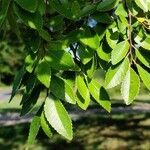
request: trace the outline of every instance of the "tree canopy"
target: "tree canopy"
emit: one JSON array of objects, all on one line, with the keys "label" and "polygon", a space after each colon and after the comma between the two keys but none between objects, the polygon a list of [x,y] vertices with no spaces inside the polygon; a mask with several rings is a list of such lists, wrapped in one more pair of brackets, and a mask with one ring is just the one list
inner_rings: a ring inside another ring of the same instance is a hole
[{"label": "tree canopy", "polygon": [[[52,136],[51,128],[55,129],[57,132],[69,140],[73,139],[72,126],[72,122],[64,106],[65,103],[79,106],[83,111],[87,109],[91,101],[95,101],[109,113],[111,110],[111,99],[107,90],[120,85],[121,93],[122,97],[127,105],[131,104],[139,93],[140,85],[141,81],[150,91],[150,4],[150,0],[74,0],[0,0],[0,32],[2,37],[5,36],[5,32],[7,28],[6,24],[8,24],[12,32],[14,32],[18,41],[24,44],[24,53],[27,54],[21,69],[16,75],[12,92],[11,101],[19,89],[23,87],[23,96],[21,102],[22,109],[21,116],[31,112],[39,98],[40,93],[45,89],[46,93],[45,99],[35,114],[31,123],[28,142],[32,143],[41,127],[48,137]],[[101,83],[95,76],[97,70],[103,70],[105,73],[105,82]]]}]

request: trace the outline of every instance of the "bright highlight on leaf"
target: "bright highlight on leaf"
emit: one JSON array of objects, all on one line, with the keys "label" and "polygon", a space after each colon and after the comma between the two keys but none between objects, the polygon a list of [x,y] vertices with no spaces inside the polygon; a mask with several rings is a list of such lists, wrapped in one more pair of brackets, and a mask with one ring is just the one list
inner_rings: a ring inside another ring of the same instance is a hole
[{"label": "bright highlight on leaf", "polygon": [[61,102],[61,101],[54,97],[55,96],[49,95],[49,98],[48,96],[45,102],[44,109],[45,116],[50,125],[60,134],[69,140],[71,140],[73,138],[72,127],[72,123],[70,118],[67,112]]},{"label": "bright highlight on leaf", "polygon": [[112,51],[111,56],[111,60],[113,65],[114,65],[120,62],[126,55],[129,49],[129,44],[127,40],[122,42],[121,42],[116,45]]},{"label": "bright highlight on leaf", "polygon": [[116,86],[121,83],[124,78],[129,67],[129,62],[128,58],[125,58],[125,60],[119,64],[115,66],[113,66],[109,69],[107,73],[106,72],[105,85],[106,89],[112,88]]},{"label": "bright highlight on leaf", "polygon": [[42,84],[44,84],[48,89],[50,87],[51,75],[51,70],[50,66],[46,61],[42,61],[37,67],[37,77]]},{"label": "bright highlight on leaf", "polygon": [[131,104],[137,95],[138,95],[139,91],[140,84],[140,80],[138,76],[135,71],[131,68],[128,69],[130,70],[128,70],[126,75],[122,83],[121,88],[121,93],[124,100],[127,105]]}]

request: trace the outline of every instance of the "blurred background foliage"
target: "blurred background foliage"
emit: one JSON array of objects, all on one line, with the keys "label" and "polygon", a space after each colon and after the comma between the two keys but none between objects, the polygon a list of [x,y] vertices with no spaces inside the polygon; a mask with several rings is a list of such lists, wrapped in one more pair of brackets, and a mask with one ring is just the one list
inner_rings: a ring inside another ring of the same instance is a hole
[{"label": "blurred background foliage", "polygon": [[7,23],[6,25],[7,27],[5,31],[3,29],[0,33],[0,84],[3,84],[10,85],[12,82],[17,70],[22,66],[25,55],[24,47],[22,43],[12,31],[8,25]]}]

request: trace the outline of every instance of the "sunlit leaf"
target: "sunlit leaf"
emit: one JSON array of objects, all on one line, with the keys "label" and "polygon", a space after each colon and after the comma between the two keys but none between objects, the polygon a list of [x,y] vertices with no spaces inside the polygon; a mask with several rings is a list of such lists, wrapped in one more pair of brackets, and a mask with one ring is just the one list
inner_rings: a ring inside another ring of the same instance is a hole
[{"label": "sunlit leaf", "polygon": [[140,84],[140,80],[138,76],[135,71],[131,68],[128,69],[130,70],[128,70],[126,75],[123,81],[121,86],[121,90],[122,96],[124,100],[127,105],[131,104],[137,95],[138,95],[139,91]]},{"label": "sunlit leaf", "polygon": [[150,90],[150,73],[139,65],[137,65],[138,71],[141,78],[145,86]]},{"label": "sunlit leaf", "polygon": [[129,62],[128,58],[125,58],[125,59],[122,63],[115,66],[111,66],[111,68],[107,71],[105,81],[105,87],[108,89],[116,86],[121,83],[125,76],[127,71],[128,71],[129,66]]},{"label": "sunlit leaf", "polygon": [[48,88],[50,87],[51,75],[51,70],[50,66],[46,61],[42,61],[37,67],[37,77],[40,82]]},{"label": "sunlit leaf", "polygon": [[89,83],[88,88],[89,86],[89,90],[92,96],[93,96],[97,103],[98,103],[105,109],[109,112],[110,112],[111,108],[111,104],[108,93],[107,92],[101,85],[97,80],[94,79]]},{"label": "sunlit leaf", "polygon": [[112,51],[111,56],[111,60],[113,65],[117,64],[118,63],[124,58],[125,58],[127,53],[129,50],[129,46],[130,46],[127,40],[125,41],[123,41],[117,44]]},{"label": "sunlit leaf", "polygon": [[31,123],[29,133],[28,140],[28,144],[34,144],[34,142],[39,131],[40,127],[40,117],[38,116],[34,116]]},{"label": "sunlit leaf", "polygon": [[44,108],[45,116],[47,120],[54,129],[60,134],[69,140],[71,140],[73,137],[72,129],[72,125],[71,120],[67,112],[62,104],[58,99],[51,95],[49,95],[46,100],[45,103]]}]

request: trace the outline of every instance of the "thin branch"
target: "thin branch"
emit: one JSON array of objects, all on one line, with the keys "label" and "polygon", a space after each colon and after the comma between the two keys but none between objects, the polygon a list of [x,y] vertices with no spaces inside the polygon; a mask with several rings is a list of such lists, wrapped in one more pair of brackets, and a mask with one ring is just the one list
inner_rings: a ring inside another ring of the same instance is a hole
[{"label": "thin branch", "polygon": [[132,41],[132,16],[130,10],[128,10],[129,24],[128,31],[128,35],[130,46],[130,50],[131,62],[133,60],[132,49],[132,44],[133,46]]}]

